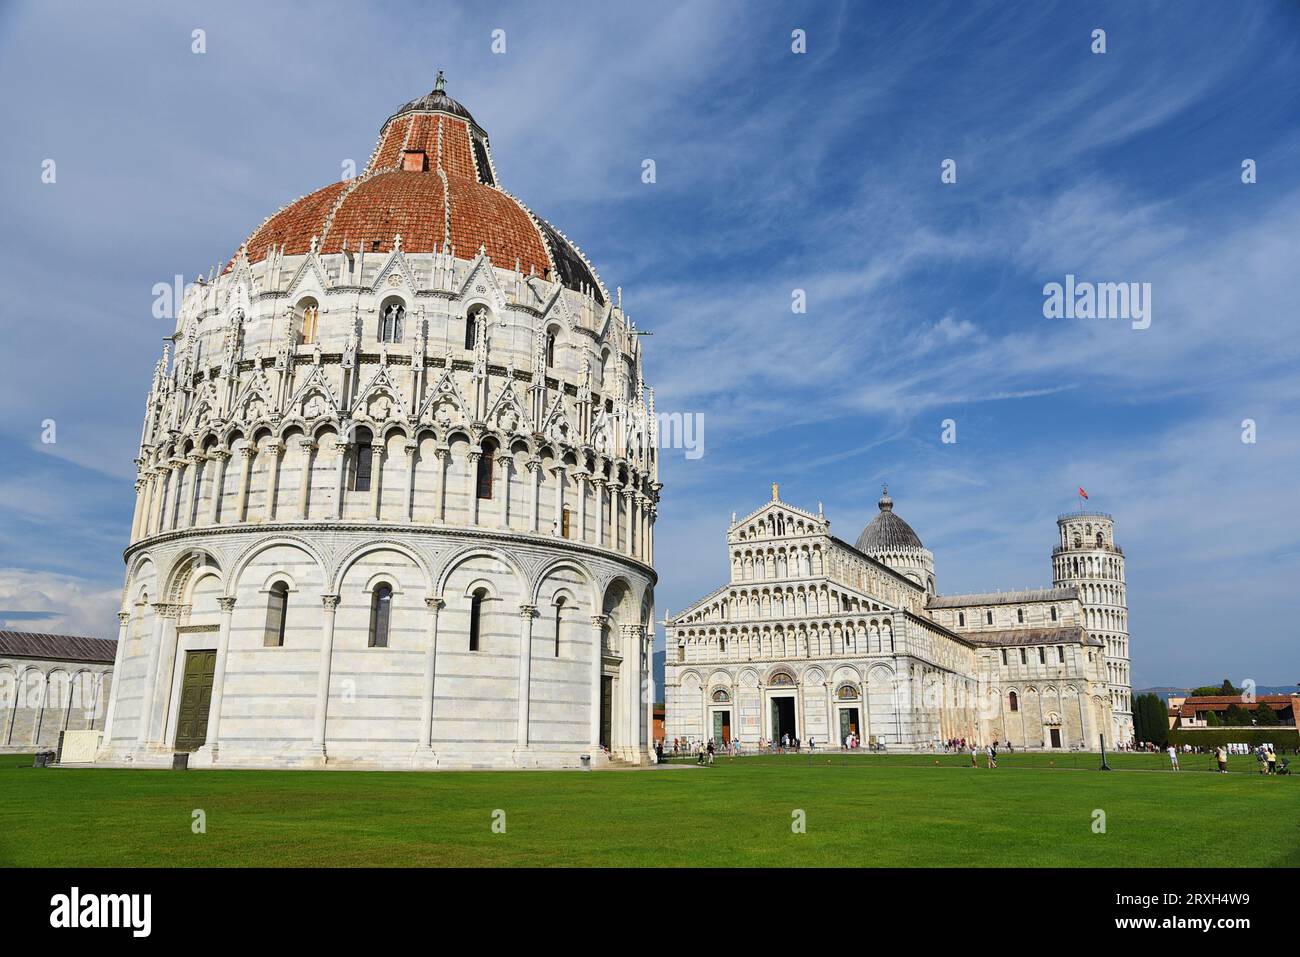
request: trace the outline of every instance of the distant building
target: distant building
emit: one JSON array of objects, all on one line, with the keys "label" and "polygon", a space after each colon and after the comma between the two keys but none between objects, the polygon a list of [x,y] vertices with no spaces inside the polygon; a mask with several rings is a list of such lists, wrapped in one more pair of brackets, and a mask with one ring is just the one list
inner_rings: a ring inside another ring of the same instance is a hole
[{"label": "distant building", "polygon": [[103,726],[112,683],[116,641],[100,638],[7,631],[0,631],[0,752],[28,752],[56,748],[61,731],[99,729]]},{"label": "distant building", "polygon": [[668,738],[739,740],[746,746],[788,735],[836,744],[852,734],[865,744],[910,750],[957,738],[980,742],[1011,741],[1018,748],[1096,748],[1103,734],[1108,744],[1133,740],[1124,554],[1114,541],[1111,516],[1084,510],[1058,516],[1058,542],[1052,553],[1053,587],[1026,591],[938,595],[933,557],[884,492],[876,515],[852,546],[831,534],[826,516],[781,502],[775,485],[771,501],[729,526],[730,581],[666,621],[668,653],[665,682]]},{"label": "distant building", "polygon": [[1268,708],[1277,714],[1280,726],[1295,728],[1297,707],[1300,703],[1300,695],[1277,694],[1273,695],[1259,695],[1250,700],[1242,695],[1192,696],[1184,698],[1171,698],[1169,704],[1171,728],[1185,729],[1196,729],[1209,727],[1209,714],[1215,714],[1220,719],[1219,726],[1223,725],[1222,718],[1229,708],[1235,706],[1254,712],[1262,708]]}]

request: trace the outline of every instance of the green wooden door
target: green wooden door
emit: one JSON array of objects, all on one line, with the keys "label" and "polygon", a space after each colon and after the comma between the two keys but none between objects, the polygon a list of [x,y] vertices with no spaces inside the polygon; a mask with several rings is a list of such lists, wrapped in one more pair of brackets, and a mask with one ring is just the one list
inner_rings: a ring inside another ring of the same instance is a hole
[{"label": "green wooden door", "polygon": [[217,651],[188,651],[186,655],[185,668],[180,701],[175,748],[179,751],[193,751],[204,744],[206,737]]}]

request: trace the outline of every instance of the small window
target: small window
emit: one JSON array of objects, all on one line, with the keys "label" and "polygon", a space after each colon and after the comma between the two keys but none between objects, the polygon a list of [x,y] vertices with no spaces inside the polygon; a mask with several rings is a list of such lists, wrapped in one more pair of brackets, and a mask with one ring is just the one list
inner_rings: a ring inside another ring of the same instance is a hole
[{"label": "small window", "polygon": [[991,610],[986,612],[986,622],[989,626],[993,624],[993,614]]},{"label": "small window", "polygon": [[1040,660],[1040,664],[1045,664],[1045,649],[1041,647],[1038,650],[1038,655]]},{"label": "small window", "polygon": [[355,465],[353,475],[353,491],[369,491],[371,487],[373,454],[372,435],[368,430],[358,430],[355,451]]},{"label": "small window", "polygon": [[562,537],[566,538],[566,539],[570,537],[570,510],[567,506],[562,508]]},{"label": "small window", "polygon": [[404,306],[398,301],[389,302],[383,309],[381,313],[379,333],[379,341],[386,343],[401,343],[405,314]]},{"label": "small window", "polygon": [[372,596],[370,626],[368,646],[384,648],[388,646],[391,616],[392,592],[391,586],[386,583],[382,583],[375,587]]},{"label": "small window", "polygon": [[1020,659],[1022,665],[1027,664],[1027,656],[1026,649],[1022,648],[1020,650]]},{"label": "small window", "polygon": [[1017,610],[1017,619],[1018,623],[1024,623],[1024,611],[1022,607]]},{"label": "small window", "polygon": [[471,596],[469,631],[469,651],[476,652],[480,650],[482,605],[487,595],[486,589],[479,588]]},{"label": "small window", "polygon": [[469,351],[474,350],[477,340],[477,321],[478,317],[484,310],[480,307],[470,311],[466,317],[465,323],[464,348]]},{"label": "small window", "polygon": [[964,612],[959,612],[958,616],[958,620],[959,626],[965,626],[966,622]]},{"label": "small window", "polygon": [[1018,694],[1014,691],[1009,693],[1009,708],[1011,712],[1018,712],[1019,709],[1018,704]]},{"label": "small window", "polygon": [[1008,656],[1007,651],[1005,648],[1001,650],[1002,663],[1005,667],[1008,663]]},{"label": "small window", "polygon": [[1051,606],[1050,612],[1050,616],[1052,621],[1058,621],[1058,615],[1056,606]]},{"label": "small window", "polygon": [[563,628],[563,616],[565,601],[564,596],[558,596],[555,602],[554,643],[554,657],[559,658],[561,654],[561,644]]},{"label": "small window", "polygon": [[303,308],[301,327],[301,341],[306,344],[311,344],[317,342],[318,330],[318,306],[313,302],[308,302]]},{"label": "small window", "polygon": [[548,369],[553,368],[555,364],[555,353],[556,337],[553,332],[548,332],[546,336],[545,345],[545,364]]},{"label": "small window", "polygon": [[1096,532],[1096,547],[1101,548],[1104,546],[1103,535],[1101,532]]},{"label": "small window", "polygon": [[264,647],[284,647],[288,594],[288,587],[285,582],[281,581],[271,585],[268,601],[267,614],[264,635]]},{"label": "small window", "polygon": [[1065,652],[1063,646],[1058,646],[1058,659],[1059,663],[1065,663]]},{"label": "small window", "polygon": [[488,500],[493,498],[494,471],[493,450],[485,448],[479,456],[477,468],[476,498]]}]

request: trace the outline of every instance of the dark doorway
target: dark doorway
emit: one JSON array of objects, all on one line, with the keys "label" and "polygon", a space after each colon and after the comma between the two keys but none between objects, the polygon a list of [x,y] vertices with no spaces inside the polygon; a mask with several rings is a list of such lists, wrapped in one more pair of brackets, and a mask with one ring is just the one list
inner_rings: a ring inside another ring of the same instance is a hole
[{"label": "dark doorway", "polygon": [[846,738],[851,734],[861,737],[858,709],[854,708],[840,708],[839,713],[839,739],[838,744],[843,745]]},{"label": "dark doorway", "polygon": [[607,749],[611,748],[612,691],[613,676],[601,676],[600,722],[600,744]]},{"label": "dark doorway", "polygon": [[773,742],[779,742],[783,735],[795,736],[797,732],[795,722],[795,705],[793,697],[773,697],[771,701],[772,731],[772,738]]},{"label": "dark doorway", "polygon": [[1050,728],[1050,742],[1052,748],[1061,748],[1061,736],[1059,728]]},{"label": "dark doorway", "polygon": [[188,651],[186,655],[184,675],[179,707],[175,747],[177,751],[195,751],[205,743],[215,668],[216,651]]},{"label": "dark doorway", "polygon": [[724,710],[717,710],[713,712],[713,739],[716,744],[726,746],[731,740],[731,713],[729,708]]}]

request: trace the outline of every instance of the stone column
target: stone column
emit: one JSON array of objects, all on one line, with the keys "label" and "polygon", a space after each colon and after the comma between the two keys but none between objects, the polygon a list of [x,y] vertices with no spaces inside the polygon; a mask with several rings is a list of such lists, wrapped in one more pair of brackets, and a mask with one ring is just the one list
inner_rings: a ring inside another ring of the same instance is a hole
[{"label": "stone column", "polygon": [[235,522],[245,522],[247,515],[247,506],[252,462],[258,451],[255,445],[247,445],[240,449],[242,459],[235,516]]},{"label": "stone column", "polygon": [[300,438],[299,447],[302,453],[302,468],[298,493],[297,510],[297,519],[302,520],[307,520],[309,512],[309,500],[315,453],[318,447],[315,442],[308,438]]},{"label": "stone column", "polygon": [[206,470],[205,464],[208,460],[207,456],[201,453],[194,453],[188,458],[192,467],[193,478],[190,492],[190,496],[185,515],[185,527],[192,528],[198,524],[198,504],[200,500],[203,478]]},{"label": "stone column", "polygon": [[499,526],[504,529],[509,527],[510,491],[510,476],[513,460],[510,454],[502,452],[496,456],[495,460],[499,474],[499,494],[498,522]]},{"label": "stone column", "polygon": [[145,504],[144,499],[145,481],[138,478],[134,485],[136,497],[131,528],[130,539],[133,543],[141,537],[140,526]]},{"label": "stone column", "polygon": [[274,440],[266,446],[265,450],[270,456],[264,506],[263,512],[265,521],[274,521],[277,504],[279,471],[282,455],[285,449],[284,444]]},{"label": "stone column", "polygon": [[417,443],[408,441],[402,448],[405,454],[406,476],[404,491],[404,501],[401,513],[407,523],[413,523],[413,502],[414,498],[417,455],[419,447]]},{"label": "stone column", "polygon": [[529,719],[531,652],[533,623],[537,613],[536,607],[529,604],[520,604],[520,611],[519,684],[517,745],[526,748],[529,740]]},{"label": "stone column", "polygon": [[176,480],[176,470],[173,462],[169,461],[160,465],[162,472],[162,494],[158,509],[157,530],[161,534],[169,529],[170,508],[174,495]]},{"label": "stone column", "polygon": [[555,470],[556,486],[554,504],[554,520],[552,532],[553,536],[563,536],[563,512],[565,496],[566,470],[564,464],[556,462]]},{"label": "stone column", "polygon": [[603,634],[608,618],[603,615],[596,615],[591,618],[591,636],[593,651],[591,670],[592,690],[590,709],[591,747],[594,753],[600,749],[600,723],[602,686]]},{"label": "stone column", "polygon": [[575,478],[577,485],[577,511],[578,515],[577,540],[585,543],[586,537],[586,521],[585,517],[586,511],[590,478],[590,473],[582,468],[575,470]]},{"label": "stone column", "polygon": [[628,685],[625,718],[628,728],[631,751],[635,756],[640,754],[640,713],[642,692],[641,657],[640,651],[644,630],[640,624],[623,626],[623,651]]},{"label": "stone column", "polygon": [[606,481],[601,475],[592,480],[595,487],[596,505],[596,545],[603,548],[605,544],[605,491]]},{"label": "stone column", "polygon": [[207,525],[216,525],[220,520],[226,468],[231,455],[228,450],[218,449],[211,452],[211,457],[215,463],[215,471],[212,484]]},{"label": "stone column", "polygon": [[336,471],[336,491],[335,518],[341,520],[344,514],[347,458],[353,444],[339,441],[335,446],[337,454]]},{"label": "stone column", "polygon": [[174,630],[168,625],[169,621],[174,625],[175,606],[163,603],[153,603],[154,616],[149,663],[146,673],[141,710],[140,726],[137,737],[137,745],[145,748],[152,740],[152,718],[166,632]]},{"label": "stone column", "polygon": [[377,521],[380,517],[383,465],[386,458],[386,442],[377,438],[371,447],[371,468],[369,512],[371,519]]},{"label": "stone column", "polygon": [[449,447],[444,446],[437,446],[434,451],[437,462],[435,473],[436,482],[435,497],[437,504],[437,521],[442,524],[446,519],[446,481],[447,465],[450,453]]},{"label": "stone column", "polygon": [[531,476],[531,495],[529,519],[529,531],[534,533],[538,532],[540,504],[541,462],[540,458],[534,457],[527,462],[527,467]]},{"label": "stone column", "polygon": [[[114,683],[118,682],[121,676],[122,663],[125,655],[125,649],[128,638],[129,624],[131,616],[130,612],[123,611],[118,613],[119,625],[118,638],[112,674]],[[106,748],[111,746],[111,736],[115,707],[115,698],[110,696],[105,718],[103,739],[101,746]],[[102,682],[103,675],[99,678]]]},{"label": "stone column", "polygon": [[228,648],[232,614],[237,599],[230,596],[223,596],[218,598],[220,610],[220,618],[217,649],[205,744],[209,749],[216,750],[218,743]]},{"label": "stone column", "polygon": [[156,487],[156,469],[150,469],[145,474],[144,480],[145,488],[141,519],[141,538],[148,537],[152,533],[153,511]]},{"label": "stone column", "polygon": [[421,750],[431,749],[431,726],[435,685],[435,674],[439,613],[445,602],[441,597],[427,597],[425,601],[428,612],[427,616],[425,656],[419,746]]},{"label": "stone column", "polygon": [[625,488],[624,494],[626,509],[626,538],[624,552],[627,556],[632,557],[634,552],[635,504],[635,493],[629,479],[629,483]]},{"label": "stone column", "polygon": [[322,595],[324,611],[321,639],[321,649],[318,675],[317,698],[315,708],[312,749],[319,752],[323,759],[325,755],[325,738],[331,673],[336,611],[341,597],[336,594]]},{"label": "stone column", "polygon": [[478,463],[483,453],[477,449],[471,449],[467,455],[468,463],[466,493],[469,516],[469,524],[474,525],[478,524],[479,518],[479,501],[477,495],[477,479]]},{"label": "stone column", "polygon": [[829,679],[825,684],[828,739],[836,741],[838,746],[843,743],[839,736],[838,723],[835,719],[839,716],[834,708],[833,682]]}]

